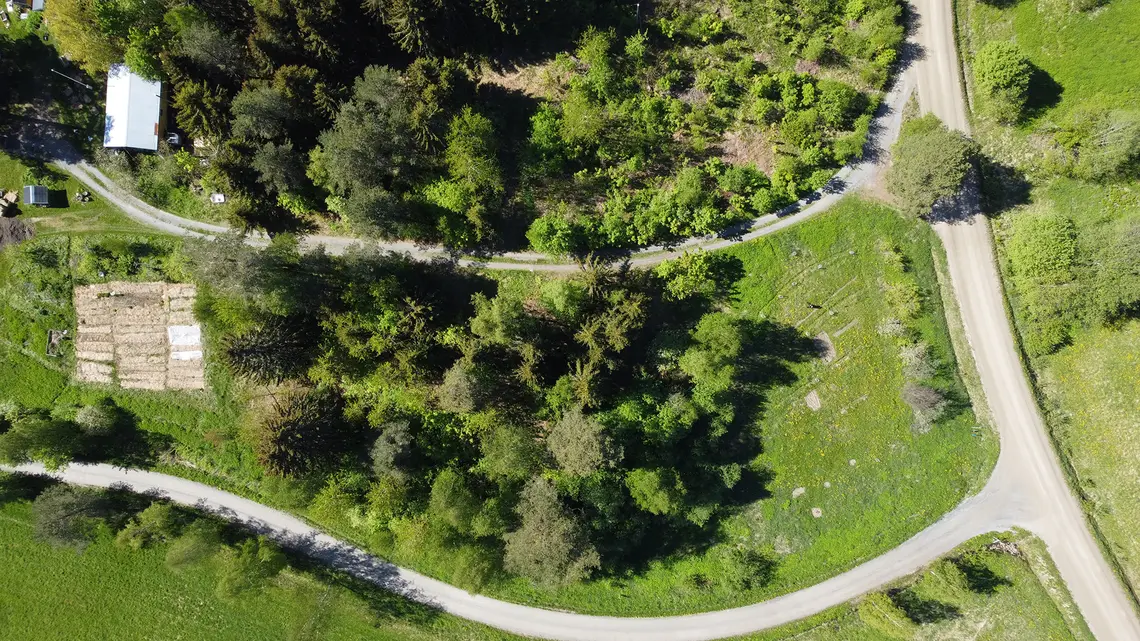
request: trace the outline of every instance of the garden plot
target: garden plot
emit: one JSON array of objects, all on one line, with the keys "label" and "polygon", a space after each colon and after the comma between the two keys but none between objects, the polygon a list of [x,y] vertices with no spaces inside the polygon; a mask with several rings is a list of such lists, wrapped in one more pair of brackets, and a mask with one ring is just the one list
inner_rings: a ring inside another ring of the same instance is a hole
[{"label": "garden plot", "polygon": [[76,352],[76,379],[81,382],[110,384],[117,382],[122,388],[157,390],[172,389],[199,390],[204,388],[204,368],[200,329],[191,312],[197,289],[192,285],[157,283],[112,282],[75,288],[74,297],[77,317]]}]

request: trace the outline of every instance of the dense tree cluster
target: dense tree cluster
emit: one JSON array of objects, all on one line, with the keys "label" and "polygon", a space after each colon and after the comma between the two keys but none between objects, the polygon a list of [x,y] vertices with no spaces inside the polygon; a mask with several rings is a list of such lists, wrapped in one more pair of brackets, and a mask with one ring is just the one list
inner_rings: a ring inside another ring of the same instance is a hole
[{"label": "dense tree cluster", "polygon": [[[160,206],[183,206],[190,186],[227,194],[224,212],[241,225],[274,231],[304,229],[320,221],[339,222],[361,236],[416,239],[463,249],[530,245],[550,253],[582,253],[602,247],[628,247],[721,230],[732,222],[776,210],[824,184],[841,165],[861,155],[873,111],[903,35],[898,0],[862,0],[842,5],[784,0],[735,0],[722,6],[669,1],[652,7],[590,0],[552,3],[529,0],[306,2],[299,0],[254,0],[229,4],[206,0],[58,0],[46,12],[60,49],[94,74],[121,60],[143,75],[170,82],[174,121],[209,159],[205,167],[185,150],[119,160],[135,172],[139,192]],[[743,132],[776,147],[769,167],[720,162],[725,134]],[[486,81],[490,70],[518,65],[532,70],[543,81],[525,93]],[[820,66],[857,70],[857,86],[821,77]]]},{"label": "dense tree cluster", "polygon": [[1067,343],[1078,326],[1096,327],[1135,315],[1140,309],[1140,225],[1134,220],[1122,220],[1102,228],[1078,229],[1069,217],[1053,208],[1044,206],[1020,213],[1009,222],[1005,244],[1012,278],[1023,313],[1022,321],[1027,325],[1022,330],[1027,350],[1034,355],[1047,354]]},{"label": "dense tree cluster", "polygon": [[[793,331],[716,311],[741,275],[738,261],[721,255],[692,254],[650,273],[589,263],[578,276],[498,284],[446,263],[421,264],[396,255],[354,251],[341,258],[299,253],[284,238],[262,252],[236,245],[227,250],[245,255],[222,258],[223,244],[203,244],[189,250],[195,271],[208,275],[218,261],[236,261],[249,267],[229,281],[203,282],[206,320],[227,333],[230,318],[242,318],[240,336],[252,326],[276,326],[284,317],[317,328],[309,338],[320,347],[292,375],[294,382],[323,390],[279,400],[282,410],[253,430],[252,441],[270,472],[323,484],[309,509],[320,519],[356,530],[386,550],[457,555],[455,582],[474,587],[492,578],[496,567],[543,582],[577,581],[601,568],[632,566],[685,547],[716,545],[720,520],[761,493],[766,473],[753,462],[759,450],[752,413],[765,386],[787,380],[786,362],[810,357],[814,345]],[[762,551],[725,551],[726,575],[760,585],[772,567]],[[289,265],[291,271],[322,274],[321,287],[299,292],[305,281],[261,279],[264,265]],[[279,380],[275,357],[243,364],[255,370],[265,362],[265,375],[237,370],[255,380]]]}]

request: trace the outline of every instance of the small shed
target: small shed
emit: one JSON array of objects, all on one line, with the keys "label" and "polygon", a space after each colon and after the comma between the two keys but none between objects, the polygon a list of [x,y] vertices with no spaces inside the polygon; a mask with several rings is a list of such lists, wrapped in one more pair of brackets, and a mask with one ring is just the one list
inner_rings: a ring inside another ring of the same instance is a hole
[{"label": "small shed", "polygon": [[49,204],[49,196],[47,187],[38,185],[31,185],[23,187],[23,201],[25,205],[45,207]]}]

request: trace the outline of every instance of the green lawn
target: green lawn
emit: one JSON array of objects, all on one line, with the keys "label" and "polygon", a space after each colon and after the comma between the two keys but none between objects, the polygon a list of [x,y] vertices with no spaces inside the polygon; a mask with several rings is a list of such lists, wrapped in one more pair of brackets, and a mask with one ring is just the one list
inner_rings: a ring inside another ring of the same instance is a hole
[{"label": "green lawn", "polygon": [[[913,639],[935,641],[1092,641],[1092,637],[1040,542],[1032,537],[1020,536],[1015,539],[1021,552],[1020,556],[992,552],[985,548],[995,537],[987,535],[961,546],[949,559],[967,555],[997,579],[998,587],[993,593],[963,588],[952,580],[954,571],[942,561],[919,574],[893,585],[891,589],[907,589],[926,604],[939,604],[949,616],[944,619],[920,625]],[[742,637],[740,641],[888,641],[894,638],[870,627],[860,618],[856,604],[848,604],[809,619],[763,633]]]},{"label": "green lawn", "polygon": [[[121,233],[147,231],[144,227],[133,221],[112,205],[103,202],[94,194],[94,201],[87,203],[77,202],[74,198],[77,191],[90,190],[77,180],[57,169],[51,168],[56,175],[54,184],[49,185],[53,193],[52,206],[40,208],[23,205],[21,192],[20,219],[34,227],[37,234]],[[26,182],[26,174],[29,164],[0,151],[0,191],[21,191]]]},{"label": "green lawn", "polygon": [[[1063,88],[1058,103],[1040,116],[1045,120],[1063,115],[1094,96],[1102,97],[1115,107],[1135,106],[1140,95],[1140,0],[1111,0],[1098,9],[1084,13],[1073,10],[1070,0],[1048,0],[988,4],[979,0],[964,0],[963,5],[967,10],[971,50],[975,51],[989,40],[1013,40],[1034,64],[1049,74]],[[994,5],[1008,5],[1005,9]]]},{"label": "green lawn", "polygon": [[1036,106],[1029,119],[1016,126],[1003,126],[986,115],[985,98],[972,91],[970,95],[975,112],[973,120],[975,136],[988,156],[1004,164],[1034,173],[1057,164],[1057,149],[1052,143],[1052,126],[1064,123],[1076,108],[1084,104],[1097,104],[1109,108],[1134,108],[1140,101],[1140,0],[1113,0],[1092,11],[1080,12],[1073,10],[1069,0],[1042,0],[1038,2],[987,3],[982,0],[963,0],[955,4],[960,13],[963,55],[969,70],[974,54],[989,41],[1012,41],[1051,80],[1031,85],[1030,106]]},{"label": "green lawn", "polygon": [[416,616],[402,618],[383,600],[366,598],[344,587],[331,586],[305,574],[287,570],[267,589],[231,600],[217,597],[218,568],[210,564],[175,573],[164,567],[164,545],[139,551],[118,547],[108,535],[79,553],[70,548],[56,548],[32,539],[31,506],[26,502],[12,502],[0,507],[0,567],[4,567],[4,580],[0,582],[0,639],[18,641],[33,639],[69,639],[77,641],[179,639],[210,639],[215,641],[324,640],[507,640],[515,637],[422,608],[408,607]]},{"label": "green lawn", "polygon": [[1140,320],[1133,320],[1119,329],[1097,329],[1080,334],[1071,345],[1037,363],[1040,386],[1052,405],[1050,412],[1089,501],[1087,505],[1121,565],[1128,580],[1134,587],[1140,585],[1140,513],[1140,468],[1136,465],[1140,458]]}]

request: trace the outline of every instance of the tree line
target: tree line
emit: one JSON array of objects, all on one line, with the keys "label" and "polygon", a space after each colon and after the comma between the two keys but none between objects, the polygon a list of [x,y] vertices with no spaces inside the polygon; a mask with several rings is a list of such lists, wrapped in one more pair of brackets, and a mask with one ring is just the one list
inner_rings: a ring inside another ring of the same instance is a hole
[{"label": "tree line", "polygon": [[[779,209],[826,182],[841,165],[861,155],[874,109],[902,38],[901,9],[896,0],[862,1],[845,8],[782,0],[736,0],[728,13],[678,1],[641,5],[588,0],[542,4],[531,0],[421,3],[399,0],[304,3],[294,0],[218,3],[211,0],[61,0],[47,8],[48,21],[61,49],[94,74],[123,59],[136,73],[169,81],[175,122],[208,152],[209,166],[198,164],[186,152],[132,159],[142,193],[166,205],[171,191],[194,187],[227,194],[224,211],[236,224],[280,232],[332,221],[361,236],[416,239],[461,248],[532,247],[550,253],[583,253],[602,247],[630,247],[720,230],[734,222]],[[777,144],[771,166],[710,164],[729,131],[767,138]],[[536,63],[543,81],[524,92],[485,81],[485,70]],[[819,67],[858,71],[858,80],[842,82],[819,77]]]}]

